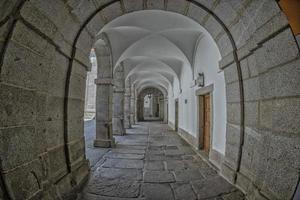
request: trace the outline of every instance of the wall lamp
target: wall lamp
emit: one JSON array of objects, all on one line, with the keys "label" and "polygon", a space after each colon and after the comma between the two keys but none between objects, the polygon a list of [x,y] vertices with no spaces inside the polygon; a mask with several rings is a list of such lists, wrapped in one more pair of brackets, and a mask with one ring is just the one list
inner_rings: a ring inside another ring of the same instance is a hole
[{"label": "wall lamp", "polygon": [[197,76],[196,82],[199,87],[204,87],[204,73],[198,73],[198,78]]}]

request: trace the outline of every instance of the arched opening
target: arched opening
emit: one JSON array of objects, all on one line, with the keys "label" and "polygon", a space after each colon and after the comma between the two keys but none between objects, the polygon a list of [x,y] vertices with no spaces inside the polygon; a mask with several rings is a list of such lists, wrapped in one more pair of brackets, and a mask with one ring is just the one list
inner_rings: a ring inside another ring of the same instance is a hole
[{"label": "arched opening", "polygon": [[[287,20],[275,1],[243,1],[239,2],[182,0],[178,1],[123,1],[113,0],[102,2],[83,1],[79,2],[67,1],[46,2],[32,1],[6,1],[1,3],[0,26],[1,108],[1,126],[0,141],[1,163],[0,196],[9,199],[29,199],[39,196],[45,197],[65,198],[79,187],[87,177],[89,168],[84,153],[83,123],[84,109],[84,88],[86,72],[90,69],[88,56],[96,35],[103,25],[128,12],[151,9],[166,10],[179,13],[193,19],[204,27],[210,34],[218,46],[221,55],[220,66],[224,72],[226,88],[226,136],[225,155],[221,162],[220,174],[243,190],[249,198],[286,199],[292,198],[299,179],[298,154],[299,139],[298,135],[299,125],[299,77],[299,51]],[[196,97],[192,100],[183,97],[189,93],[184,89],[190,84],[181,82],[189,76],[192,82],[197,78],[197,71],[186,66],[188,62],[193,65],[190,54],[174,38],[181,34],[178,29],[175,36],[165,32],[161,34],[165,37],[149,36],[135,46],[140,50],[135,61],[142,57],[152,60],[159,57],[161,66],[172,65],[174,70],[160,69],[145,73],[150,78],[142,80],[138,77],[141,73],[136,72],[130,76],[137,86],[129,89],[134,92],[139,87],[157,86],[165,89],[168,93],[169,122],[174,121],[174,97],[179,96],[179,113],[190,113],[186,110],[191,102],[196,102]],[[98,138],[98,144],[112,144],[112,120],[103,118],[97,128],[108,135]],[[160,41],[175,53],[175,58],[161,48],[155,50],[168,58],[142,51],[144,42],[155,45],[154,40]],[[113,87],[110,75],[108,80],[98,80],[100,93]],[[130,109],[123,121],[135,122],[135,109]],[[133,53],[130,49],[118,64],[125,65],[129,57],[133,58]],[[179,118],[178,127],[186,128],[189,122]],[[132,32],[144,37],[150,32],[139,29]],[[136,100],[134,96],[127,105],[134,105]],[[103,110],[108,113],[113,113],[111,106]],[[113,101],[113,95],[104,101]],[[183,54],[179,52],[177,47],[181,46]],[[119,62],[112,57],[111,63]],[[158,134],[154,126],[152,132]],[[125,47],[120,45],[119,52]],[[126,32],[131,33],[125,26]],[[157,24],[165,22],[161,20]],[[115,69],[111,68],[111,74]]]},{"label": "arched opening", "polygon": [[139,105],[137,106],[138,110],[137,112],[138,114],[138,120],[141,121],[166,121],[164,120],[166,117],[167,113],[165,113],[165,109],[163,108],[167,105],[165,105],[165,98],[162,92],[159,90],[155,88],[144,88],[138,95],[138,103]]}]

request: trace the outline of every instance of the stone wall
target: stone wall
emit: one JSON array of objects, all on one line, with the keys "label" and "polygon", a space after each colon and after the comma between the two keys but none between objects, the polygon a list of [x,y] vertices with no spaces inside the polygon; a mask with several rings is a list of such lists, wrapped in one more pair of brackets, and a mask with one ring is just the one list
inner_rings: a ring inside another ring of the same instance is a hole
[{"label": "stone wall", "polygon": [[84,96],[86,71],[90,68],[88,60],[94,37],[104,24],[127,12],[144,9],[164,9],[183,14],[194,19],[209,31],[218,45],[222,58],[219,65],[225,71],[227,100],[227,132],[226,153],[221,173],[248,194],[248,199],[291,199],[299,178],[300,155],[299,120],[300,103],[299,98],[299,49],[285,17],[282,13],[275,0],[260,1],[256,0],[196,0],[144,1],[140,0],[106,1],[43,1],[39,0],[27,1],[8,0],[0,2],[0,69],[1,73],[0,94],[0,128],[1,181],[2,194],[14,199],[30,199],[34,198],[47,199],[58,198],[68,194],[77,188],[87,175],[88,167],[84,154],[83,125]]},{"label": "stone wall", "polygon": [[[73,42],[81,23],[72,13],[65,3],[61,1],[54,3],[43,1],[3,1],[0,3],[1,23],[0,31],[1,55],[0,111],[1,109],[0,136],[1,174],[5,182],[1,186],[6,199],[54,199],[61,198],[66,199],[73,191],[77,190],[88,174],[88,163],[85,158],[83,131],[83,112],[84,104],[86,72],[89,68],[88,53],[91,47],[87,47],[93,38],[86,28],[83,32],[86,43],[78,43],[78,50],[76,55],[72,55],[72,48]],[[70,62],[73,62],[73,70],[69,69]],[[66,85],[71,86],[66,89]]]}]

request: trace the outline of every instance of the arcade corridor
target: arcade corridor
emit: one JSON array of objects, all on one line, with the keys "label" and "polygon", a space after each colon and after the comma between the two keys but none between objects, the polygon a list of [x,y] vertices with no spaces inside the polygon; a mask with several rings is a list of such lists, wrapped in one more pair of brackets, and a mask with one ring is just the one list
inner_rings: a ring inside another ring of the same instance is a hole
[{"label": "arcade corridor", "polygon": [[139,199],[166,200],[171,199],[244,200],[300,200],[300,0],[0,0],[0,200],[118,200]]}]

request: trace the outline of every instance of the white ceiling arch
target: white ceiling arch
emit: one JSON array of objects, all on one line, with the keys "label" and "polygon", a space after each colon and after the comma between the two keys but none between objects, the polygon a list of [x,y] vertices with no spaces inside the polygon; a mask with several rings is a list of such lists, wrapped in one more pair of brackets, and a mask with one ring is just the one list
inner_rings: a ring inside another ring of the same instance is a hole
[{"label": "white ceiling arch", "polygon": [[171,67],[165,63],[159,60],[158,60],[145,57],[139,59],[142,59],[140,60],[133,60],[129,65],[124,62],[123,61],[123,66],[126,66],[125,73],[125,77],[127,77],[138,70],[141,70],[158,71],[167,73],[173,76],[175,80],[176,79],[179,80],[180,78],[180,74],[177,72]]},{"label": "white ceiling arch", "polygon": [[139,80],[138,79],[146,78],[144,77],[150,78],[154,77],[155,78],[159,78],[167,82],[169,87],[170,86],[173,87],[173,81],[172,77],[168,76],[165,76],[161,73],[153,71],[147,71],[140,70],[136,72],[135,71],[134,76],[136,78],[132,78],[131,80],[135,79]]},{"label": "white ceiling arch", "polygon": [[142,81],[151,80],[159,82],[165,86],[167,88],[172,88],[173,90],[172,84],[167,78],[162,75],[158,73],[152,72],[142,72],[140,71],[132,75],[131,79],[132,83],[138,84],[139,83]]},{"label": "white ceiling arch", "polygon": [[171,89],[172,87],[167,80],[166,81],[163,77],[159,76],[155,75],[157,74],[146,74],[148,75],[143,75],[132,81],[132,82],[137,88],[142,84],[147,82],[148,83],[156,83],[160,85],[166,89],[167,90]]},{"label": "white ceiling arch", "polygon": [[[193,27],[199,29],[203,28],[197,23],[189,18],[188,18],[176,13],[172,12],[163,11],[163,12],[159,10],[144,10],[142,11],[132,12],[128,14],[122,16],[112,21],[105,26],[102,30],[105,31],[105,30],[113,27],[124,26],[132,26],[141,27],[141,28],[155,32],[162,31],[162,30],[171,29],[175,27],[177,28],[188,29]],[[142,16],[142,21],[141,19]]]},{"label": "white ceiling arch", "polygon": [[[138,67],[142,67],[143,71],[146,67],[149,71],[154,70],[158,68],[162,71],[164,71],[173,75],[176,80],[180,81],[181,71],[181,62],[177,60],[171,60],[173,61],[168,60],[164,60],[156,59],[144,56],[135,56],[130,58],[123,61],[122,63],[124,67],[125,72],[125,76],[129,74],[134,68]],[[169,65],[171,63],[172,67]]]},{"label": "white ceiling arch", "polygon": [[[164,37],[159,35],[150,35],[150,36],[143,37],[145,38],[139,40],[126,49],[120,56],[118,60],[114,60],[115,62],[115,66],[119,65],[123,60],[136,56],[149,57],[149,58],[158,59],[164,58],[165,59],[175,59],[179,60],[183,63],[182,66],[187,66],[191,68],[191,66],[190,62],[186,56],[181,49],[180,49],[173,43]],[[117,59],[116,56],[115,59]]]},{"label": "white ceiling arch", "polygon": [[132,75],[136,74],[145,73],[149,72],[157,74],[157,73],[163,76],[168,79],[172,86],[180,90],[181,88],[181,86],[179,78],[175,71],[169,66],[162,62],[154,60],[148,60],[143,62],[136,64],[138,65],[130,65],[129,67],[125,67],[125,73],[124,71],[125,80],[128,80]]},{"label": "white ceiling arch", "polygon": [[196,22],[184,16],[172,12],[153,10],[144,10],[126,14],[115,19],[104,26],[99,35],[105,33],[109,39],[112,52],[113,64],[114,70],[121,65],[124,66],[126,80],[133,75],[137,76],[141,79],[149,80],[149,77],[160,82],[165,88],[172,87],[172,90],[177,87],[176,91],[181,91],[182,73],[188,71],[185,76],[190,76],[193,81],[194,65],[194,57],[198,42],[203,36],[204,29]]},{"label": "white ceiling arch", "polygon": [[135,86],[137,89],[141,87],[141,86],[146,84],[149,85],[158,85],[164,88],[165,90],[170,91],[172,92],[170,93],[173,93],[172,90],[168,90],[170,89],[166,83],[167,82],[165,82],[162,80],[156,79],[156,80],[152,78],[149,78],[145,79],[140,80],[142,79],[140,79],[135,81]]},{"label": "white ceiling arch", "polygon": [[168,97],[168,93],[167,90],[159,85],[155,84],[154,85],[150,84],[144,84],[140,86],[137,91],[138,96],[145,90],[149,88],[154,88],[160,91],[160,93],[161,91],[165,99]]}]

